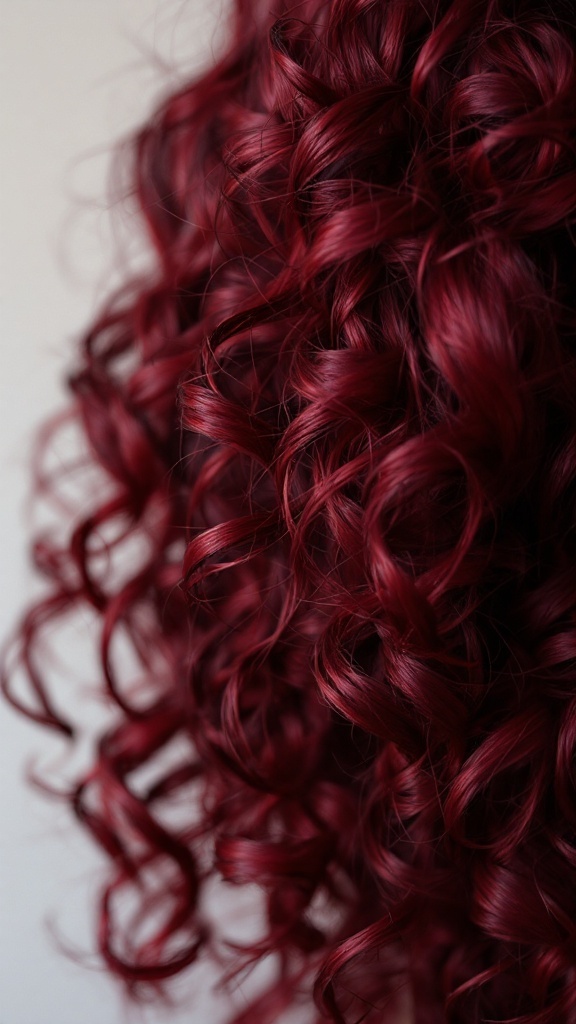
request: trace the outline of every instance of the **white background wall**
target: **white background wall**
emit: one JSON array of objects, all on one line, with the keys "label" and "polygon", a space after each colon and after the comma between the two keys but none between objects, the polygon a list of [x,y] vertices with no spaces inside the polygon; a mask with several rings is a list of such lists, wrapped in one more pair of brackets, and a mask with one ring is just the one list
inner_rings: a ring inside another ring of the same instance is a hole
[{"label": "white background wall", "polygon": [[[29,481],[28,464],[35,428],[65,400],[59,382],[70,359],[75,333],[88,321],[96,303],[110,284],[112,225],[106,197],[106,173],[113,141],[146,117],[157,94],[210,58],[222,20],[220,0],[0,0],[0,347],[0,634],[3,639],[34,588],[25,553],[28,533],[24,501]],[[95,968],[95,958],[82,956],[92,948],[91,896],[102,862],[62,805],[44,800],[25,784],[24,771],[31,758],[40,772],[65,766],[61,741],[1,706],[0,716],[0,1024],[118,1024],[126,1020],[164,1024],[168,1018],[164,1011],[148,1007],[138,1015],[124,1005],[119,986]],[[210,996],[208,970],[204,964],[176,986],[186,1005],[169,1020],[191,1024],[217,1024],[226,1015]],[[59,953],[51,928],[53,924],[66,945],[81,954],[83,966]],[[191,988],[197,993],[192,1004],[188,998]]]}]

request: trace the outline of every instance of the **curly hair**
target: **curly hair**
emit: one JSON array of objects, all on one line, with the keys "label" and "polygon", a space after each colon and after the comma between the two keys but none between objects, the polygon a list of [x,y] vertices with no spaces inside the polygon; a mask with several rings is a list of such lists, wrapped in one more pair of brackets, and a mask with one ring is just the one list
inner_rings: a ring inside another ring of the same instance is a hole
[{"label": "curly hair", "polygon": [[[154,253],[154,266],[111,298],[83,338],[70,384],[74,414],[106,483],[72,519],[65,542],[44,536],[34,550],[50,589],[20,624],[17,656],[27,672],[36,704],[24,705],[5,670],[7,696],[37,721],[75,736],[58,710],[38,652],[44,628],[77,607],[91,607],[99,627],[101,685],[118,711],[94,747],[93,763],[67,795],[80,822],[109,856],[109,880],[99,899],[100,955],[135,996],[183,970],[219,937],[201,902],[210,878],[262,887],[265,911],[262,936],[234,950],[238,966],[275,954],[275,976],[233,1024],[265,1024],[299,1004],[303,1019],[394,1024],[406,1013],[414,1024],[575,1024],[576,1014],[576,307],[576,15],[568,0],[235,0],[226,51],[213,68],[168,97],[133,139],[133,186]],[[140,667],[138,686],[129,685],[114,647],[121,637]],[[130,552],[120,576],[105,561]],[[137,909],[123,913],[128,892]]]}]

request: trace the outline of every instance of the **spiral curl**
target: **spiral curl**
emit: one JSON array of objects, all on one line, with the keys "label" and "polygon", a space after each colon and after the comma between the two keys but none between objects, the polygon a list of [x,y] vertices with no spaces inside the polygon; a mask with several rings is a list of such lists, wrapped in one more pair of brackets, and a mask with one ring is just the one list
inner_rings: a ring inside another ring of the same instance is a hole
[{"label": "spiral curl", "polygon": [[[235,0],[228,49],[211,71],[169,97],[134,139],[134,188],[155,254],[154,271],[128,284],[85,334],[70,384],[76,417],[108,485],[106,497],[73,522],[64,545],[43,537],[34,552],[51,589],[23,620],[17,653],[27,672],[36,704],[23,704],[6,678],[7,695],[30,716],[73,737],[74,729],[57,711],[35,654],[47,624],[80,606],[91,606],[100,622],[100,678],[119,715],[97,744],[92,768],[68,794],[76,816],[110,858],[110,880],[100,899],[99,951],[134,994],[181,971],[218,938],[198,901],[211,876],[264,889],[266,915],[263,938],[235,952],[242,964],[276,953],[277,977],[233,1023],[264,1024],[307,996],[307,1019],[425,1024],[574,1024],[576,1018],[576,349],[574,224],[576,220],[576,21],[571,3],[530,0],[274,0]],[[117,635],[128,637],[141,668],[142,691],[135,702],[112,653]],[[137,535],[145,541],[139,562],[113,586],[101,563]],[[185,755],[144,790],[135,784],[140,769],[158,762],[175,741],[187,744]],[[201,788],[188,820],[170,825],[165,808],[191,785]],[[129,891],[139,902],[134,919],[124,923],[116,902]],[[327,922],[316,910],[323,899],[335,912]]]}]

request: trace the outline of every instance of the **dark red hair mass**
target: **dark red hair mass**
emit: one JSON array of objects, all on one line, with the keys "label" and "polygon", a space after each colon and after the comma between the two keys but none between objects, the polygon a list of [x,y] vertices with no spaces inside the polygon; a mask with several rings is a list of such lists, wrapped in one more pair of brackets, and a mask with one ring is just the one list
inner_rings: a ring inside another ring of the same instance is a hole
[{"label": "dark red hair mass", "polygon": [[[46,627],[77,609],[91,607],[98,627],[101,683],[117,713],[95,746],[92,766],[69,793],[74,812],[109,857],[109,881],[100,897],[98,945],[104,960],[137,997],[218,946],[218,926],[202,909],[207,880],[258,884],[266,895],[262,936],[234,954],[236,968],[274,953],[275,977],[233,1024],[267,1024],[299,1005],[301,1022],[575,1024],[576,1004],[576,11],[561,0],[235,0],[226,52],[211,70],[166,99],[133,141],[133,186],[155,255],[152,270],[124,285],[85,334],[69,382],[75,415],[103,480],[79,502],[65,538],[42,535],[34,554],[50,588],[24,619],[12,654],[27,672],[33,704],[13,685],[13,661],[6,670],[5,690],[31,717],[74,737],[38,655]],[[130,687],[114,649],[120,636],[139,666],[139,685]],[[120,575],[109,568],[125,552]]]}]

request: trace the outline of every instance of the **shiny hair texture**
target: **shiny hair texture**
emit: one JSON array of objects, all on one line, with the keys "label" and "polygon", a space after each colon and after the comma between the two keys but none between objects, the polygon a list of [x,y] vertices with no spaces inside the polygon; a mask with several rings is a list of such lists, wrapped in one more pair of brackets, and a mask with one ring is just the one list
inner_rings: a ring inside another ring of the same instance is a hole
[{"label": "shiny hair texture", "polygon": [[[105,483],[79,501],[64,541],[43,535],[34,552],[50,590],[23,618],[16,655],[27,673],[34,705],[17,696],[11,666],[4,681],[10,699],[38,721],[75,737],[43,672],[42,637],[73,610],[91,608],[98,628],[100,684],[117,711],[69,796],[75,815],[109,857],[109,878],[99,898],[98,949],[135,996],[184,970],[204,949],[219,956],[219,926],[205,910],[204,895],[214,878],[263,890],[264,919],[260,938],[234,945],[232,973],[273,954],[274,975],[246,1010],[231,1012],[234,1024],[267,1024],[298,1005],[302,1021],[435,1024],[575,1024],[576,1009],[576,12],[563,0],[235,0],[226,50],[213,68],[168,97],[133,140],[133,187],[154,254],[153,268],[125,284],[84,335],[70,385],[75,416]],[[115,647],[120,637],[138,666],[138,685],[128,681]],[[109,568],[125,552],[122,574]]]}]

